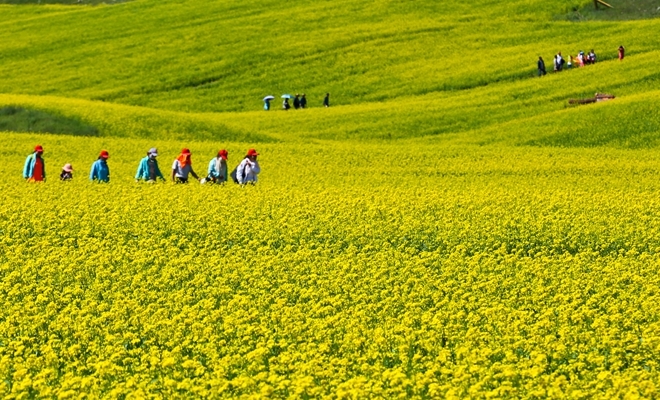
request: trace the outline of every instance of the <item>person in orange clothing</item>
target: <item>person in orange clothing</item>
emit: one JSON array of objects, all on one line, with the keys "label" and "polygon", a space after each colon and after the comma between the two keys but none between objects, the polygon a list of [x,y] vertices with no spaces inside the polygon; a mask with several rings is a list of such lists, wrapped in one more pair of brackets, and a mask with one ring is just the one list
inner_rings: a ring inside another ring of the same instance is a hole
[{"label": "person in orange clothing", "polygon": [[36,182],[45,181],[46,176],[45,167],[45,162],[42,156],[44,151],[42,145],[37,145],[34,150],[34,152],[27,157],[24,167],[23,173],[23,177],[29,182]]}]

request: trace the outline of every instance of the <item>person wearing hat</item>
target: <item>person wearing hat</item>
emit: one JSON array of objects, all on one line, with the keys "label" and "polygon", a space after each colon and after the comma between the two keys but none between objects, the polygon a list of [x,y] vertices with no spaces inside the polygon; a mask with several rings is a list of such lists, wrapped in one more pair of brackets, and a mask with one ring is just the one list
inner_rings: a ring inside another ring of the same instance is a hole
[{"label": "person wearing hat", "polygon": [[60,180],[65,181],[67,181],[72,180],[73,176],[73,171],[74,171],[72,166],[69,162],[63,166],[62,171],[60,175]]},{"label": "person wearing hat", "polygon": [[90,173],[90,180],[100,182],[109,182],[110,176],[109,168],[107,164],[107,159],[109,158],[109,154],[107,150],[102,150],[99,155],[98,159],[93,163]]},{"label": "person wearing hat", "polygon": [[301,109],[305,109],[307,107],[307,103],[306,94],[303,93],[300,99],[300,107]]},{"label": "person wearing hat", "polygon": [[156,148],[151,148],[147,153],[146,157],[141,159],[135,178],[136,182],[139,182],[140,180],[144,180],[148,182],[155,182],[159,178],[164,181],[165,179],[159,168],[157,160],[158,153]]},{"label": "person wearing hat", "polygon": [[179,156],[175,160],[172,167],[172,181],[176,183],[187,183],[189,174],[191,174],[195,179],[199,180],[198,175],[194,171],[192,167],[191,154],[190,149],[184,148]]},{"label": "person wearing hat", "polygon": [[208,174],[205,182],[220,183],[225,183],[227,180],[227,162],[228,154],[227,150],[223,149],[218,152],[217,156],[212,159],[209,164],[208,169]]},{"label": "person wearing hat", "polygon": [[255,149],[249,149],[245,157],[238,166],[236,170],[236,179],[238,183],[244,185],[248,183],[253,184],[257,183],[257,176],[261,171],[257,159],[258,154]]},{"label": "person wearing hat", "polygon": [[37,145],[34,150],[26,159],[23,172],[23,176],[27,181],[32,182],[45,181],[46,176],[45,167],[45,162],[42,156],[43,154],[43,148],[41,145]]}]

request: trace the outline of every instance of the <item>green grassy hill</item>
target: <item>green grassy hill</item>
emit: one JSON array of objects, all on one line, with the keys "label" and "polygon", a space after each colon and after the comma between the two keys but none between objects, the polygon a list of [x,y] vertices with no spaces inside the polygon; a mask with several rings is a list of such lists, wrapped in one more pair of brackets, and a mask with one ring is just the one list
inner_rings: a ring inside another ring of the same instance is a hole
[{"label": "green grassy hill", "polygon": [[[301,1],[292,4],[280,2],[183,2],[143,0],[113,5],[1,5],[0,35],[13,39],[0,44],[0,104],[45,107],[55,113],[78,118],[97,127],[102,135],[148,135],[174,137],[255,139],[289,139],[297,137],[329,139],[405,138],[464,132],[487,142],[501,124],[530,118],[559,121],[568,136],[581,118],[591,119],[602,105],[566,109],[567,99],[607,91],[630,99],[627,104],[655,104],[654,96],[644,94],[658,89],[656,20],[574,23],[557,18],[590,2],[569,0],[557,2],[534,1],[416,2],[412,4],[383,0],[367,3],[349,0],[329,2]],[[553,55],[560,50],[565,55],[595,48],[600,60],[598,65],[536,79],[536,58],[542,54],[550,71]],[[111,108],[110,103],[144,107],[134,112],[158,115],[158,123],[150,120],[134,133],[88,114],[95,112],[122,119],[125,108]],[[266,94],[307,93],[310,109],[296,114],[279,112],[279,99],[274,102],[272,112],[263,113],[261,98]],[[616,61],[616,48],[623,43],[629,51],[624,64]],[[319,109],[324,92],[331,92],[332,110]],[[91,101],[74,112],[70,101],[58,97]],[[202,129],[190,128],[189,120],[204,121]],[[534,132],[521,142],[541,143]],[[610,111],[632,114],[631,110],[611,106]],[[629,117],[612,118],[626,126]],[[657,120],[647,127],[657,131]]]}]

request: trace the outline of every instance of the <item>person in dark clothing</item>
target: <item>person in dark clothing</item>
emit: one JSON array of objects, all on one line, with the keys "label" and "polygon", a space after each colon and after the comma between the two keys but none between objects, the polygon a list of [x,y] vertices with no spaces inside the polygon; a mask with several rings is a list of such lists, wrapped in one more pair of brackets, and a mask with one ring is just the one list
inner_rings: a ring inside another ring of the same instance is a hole
[{"label": "person in dark clothing", "polygon": [[291,107],[288,101],[288,98],[284,98],[283,103],[283,109],[285,110],[289,110]]},{"label": "person in dark clothing", "polygon": [[60,175],[60,180],[65,181],[67,181],[72,180],[73,176],[73,171],[74,171],[72,166],[70,163],[66,163],[68,164],[65,164]]},{"label": "person in dark clothing", "polygon": [[625,50],[623,46],[621,44],[618,49],[618,58],[620,61],[624,59],[625,54]]},{"label": "person in dark clothing", "polygon": [[326,93],[326,94],[324,98],[323,103],[324,107],[326,107],[326,108],[330,106],[329,101],[329,93]]},{"label": "person in dark clothing", "polygon": [[540,56],[537,64],[538,66],[538,76],[541,76],[546,75],[546,69],[544,61],[541,56]]},{"label": "person in dark clothing", "polygon": [[298,94],[296,94],[293,103],[294,109],[299,109],[300,107],[300,95]]},{"label": "person in dark clothing", "polygon": [[307,101],[306,96],[303,92],[301,99],[300,100],[300,107],[304,109],[305,107],[306,109]]}]

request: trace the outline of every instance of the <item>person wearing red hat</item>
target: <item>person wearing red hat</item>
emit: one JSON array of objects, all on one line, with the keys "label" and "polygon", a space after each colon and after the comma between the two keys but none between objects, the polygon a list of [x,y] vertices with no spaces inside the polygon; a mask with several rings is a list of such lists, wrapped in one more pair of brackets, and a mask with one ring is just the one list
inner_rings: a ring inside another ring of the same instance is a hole
[{"label": "person wearing red hat", "polygon": [[109,182],[110,178],[110,173],[109,168],[107,164],[107,159],[109,158],[109,154],[107,150],[102,150],[99,155],[98,159],[93,164],[90,173],[90,180],[98,182]]},{"label": "person wearing red hat", "polygon": [[23,176],[26,180],[30,182],[45,181],[46,176],[45,167],[45,162],[42,157],[43,153],[43,148],[41,145],[37,145],[34,150],[27,158],[25,163],[23,172]]},{"label": "person wearing red hat", "polygon": [[260,154],[254,149],[249,149],[245,157],[241,162],[236,169],[236,181],[240,184],[244,185],[248,183],[253,184],[257,183],[257,175],[261,172],[259,164],[256,157]]},{"label": "person wearing red hat", "polygon": [[208,168],[208,172],[206,182],[209,182],[221,184],[227,182],[227,162],[228,154],[227,150],[223,149],[218,152],[217,156],[212,159],[209,164]]},{"label": "person wearing red hat", "polygon": [[172,167],[172,181],[176,183],[187,183],[189,174],[191,174],[195,179],[199,180],[198,175],[194,171],[192,167],[191,154],[190,149],[184,148],[179,156],[175,160]]}]

